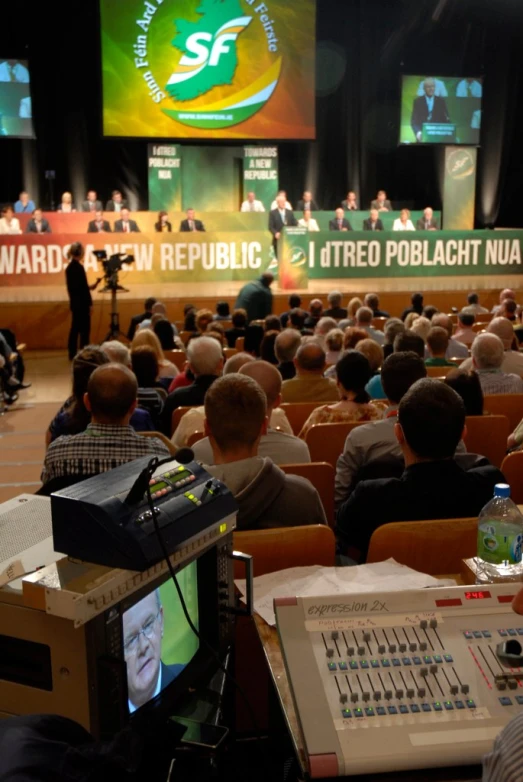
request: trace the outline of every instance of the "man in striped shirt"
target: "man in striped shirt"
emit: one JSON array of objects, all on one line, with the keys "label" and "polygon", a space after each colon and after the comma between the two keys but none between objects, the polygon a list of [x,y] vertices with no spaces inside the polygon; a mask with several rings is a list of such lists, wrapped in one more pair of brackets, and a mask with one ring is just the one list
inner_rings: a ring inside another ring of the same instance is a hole
[{"label": "man in striped shirt", "polygon": [[110,363],[99,366],[91,375],[84,400],[85,406],[91,413],[91,422],[83,433],[58,437],[48,448],[41,477],[43,485],[53,479],[74,475],[86,477],[102,473],[146,455],[164,457],[169,456],[169,449],[157,438],[146,438],[137,434],[128,423],[136,407],[138,386],[134,375],[126,366]]}]

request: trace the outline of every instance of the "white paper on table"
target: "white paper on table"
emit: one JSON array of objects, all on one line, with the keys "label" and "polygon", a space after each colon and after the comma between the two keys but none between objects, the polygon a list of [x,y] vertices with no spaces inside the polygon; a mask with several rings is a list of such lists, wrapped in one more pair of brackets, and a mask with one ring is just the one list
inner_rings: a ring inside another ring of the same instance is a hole
[{"label": "white paper on table", "polygon": [[[397,563],[392,558],[383,562],[356,566],[334,567],[312,566],[292,568],[268,574],[254,578],[254,608],[271,627],[276,624],[273,603],[275,598],[284,597],[314,597],[347,594],[396,591],[432,587],[452,586],[456,583],[451,579],[438,579]],[[246,592],[246,580],[238,580],[234,582],[244,598]]]}]

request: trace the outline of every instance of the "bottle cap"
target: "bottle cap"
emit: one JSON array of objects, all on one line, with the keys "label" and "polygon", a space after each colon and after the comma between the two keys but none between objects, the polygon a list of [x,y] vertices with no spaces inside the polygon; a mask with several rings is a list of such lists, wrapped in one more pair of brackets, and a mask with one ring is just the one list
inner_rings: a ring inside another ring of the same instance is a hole
[{"label": "bottle cap", "polygon": [[494,497],[503,497],[507,498],[510,497],[510,486],[507,484],[500,483],[495,485],[494,492]]}]

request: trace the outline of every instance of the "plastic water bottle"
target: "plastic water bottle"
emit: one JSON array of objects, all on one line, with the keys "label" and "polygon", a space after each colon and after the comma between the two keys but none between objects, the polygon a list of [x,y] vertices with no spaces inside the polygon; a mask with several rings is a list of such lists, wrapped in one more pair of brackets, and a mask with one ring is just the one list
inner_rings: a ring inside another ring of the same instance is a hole
[{"label": "plastic water bottle", "polygon": [[502,580],[523,575],[522,551],[523,537],[523,516],[516,505],[510,498],[510,487],[506,484],[496,484],[494,491],[494,497],[484,507],[479,514],[478,523],[478,541],[477,556],[480,573],[487,580]]}]

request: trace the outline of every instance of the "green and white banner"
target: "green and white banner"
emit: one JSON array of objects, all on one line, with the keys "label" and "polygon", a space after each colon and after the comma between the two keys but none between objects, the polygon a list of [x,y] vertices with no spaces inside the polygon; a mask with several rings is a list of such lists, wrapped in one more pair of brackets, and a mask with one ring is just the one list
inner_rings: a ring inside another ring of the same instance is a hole
[{"label": "green and white banner", "polygon": [[246,200],[249,192],[254,192],[257,200],[262,202],[266,211],[270,211],[270,206],[276,195],[279,188],[278,177],[278,146],[265,146],[251,145],[244,147],[243,182],[243,199]]},{"label": "green and white banner", "polygon": [[182,206],[181,201],[181,160],[180,149],[177,145],[161,144],[148,144],[148,175],[149,207],[150,211],[171,210],[180,210]]}]

